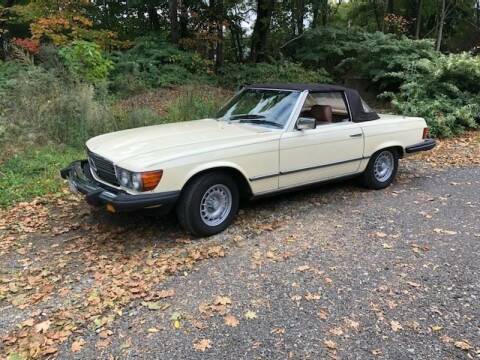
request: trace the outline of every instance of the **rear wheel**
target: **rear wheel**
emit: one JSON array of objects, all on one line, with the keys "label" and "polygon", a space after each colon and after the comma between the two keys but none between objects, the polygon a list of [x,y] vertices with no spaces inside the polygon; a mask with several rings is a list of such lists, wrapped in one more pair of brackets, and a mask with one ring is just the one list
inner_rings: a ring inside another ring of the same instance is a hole
[{"label": "rear wheel", "polygon": [[362,176],[362,182],[364,186],[373,189],[382,189],[388,187],[393,181],[398,170],[399,157],[397,152],[393,149],[385,149],[377,152],[372,156],[366,169]]},{"label": "rear wheel", "polygon": [[199,176],[189,183],[183,192],[177,208],[177,215],[180,223],[184,229],[196,236],[210,236],[221,232],[227,228],[231,223],[238,210],[239,202],[239,191],[236,182],[228,175],[222,172],[210,172]]}]

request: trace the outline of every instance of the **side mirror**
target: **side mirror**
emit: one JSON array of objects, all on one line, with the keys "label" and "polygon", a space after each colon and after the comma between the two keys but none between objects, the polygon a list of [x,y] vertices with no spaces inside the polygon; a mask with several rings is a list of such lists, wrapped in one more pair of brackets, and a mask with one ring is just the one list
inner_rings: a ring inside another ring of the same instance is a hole
[{"label": "side mirror", "polygon": [[297,122],[296,127],[299,130],[315,129],[316,127],[316,121],[314,118],[300,117]]}]

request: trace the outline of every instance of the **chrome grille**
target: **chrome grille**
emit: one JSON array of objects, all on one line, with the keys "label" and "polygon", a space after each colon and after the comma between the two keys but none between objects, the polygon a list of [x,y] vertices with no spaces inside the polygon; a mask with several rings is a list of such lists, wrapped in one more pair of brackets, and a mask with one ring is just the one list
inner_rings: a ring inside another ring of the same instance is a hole
[{"label": "chrome grille", "polygon": [[89,151],[88,152],[88,157],[91,170],[96,174],[98,178],[112,185],[119,186],[115,171],[115,168],[112,162]]}]

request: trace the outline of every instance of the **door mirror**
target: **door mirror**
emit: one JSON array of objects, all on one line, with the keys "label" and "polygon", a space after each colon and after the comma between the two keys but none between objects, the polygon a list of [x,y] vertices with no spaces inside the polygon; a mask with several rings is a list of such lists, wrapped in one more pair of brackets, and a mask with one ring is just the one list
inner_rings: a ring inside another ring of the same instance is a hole
[{"label": "door mirror", "polygon": [[315,129],[316,127],[316,120],[313,118],[304,117],[300,117],[297,122],[296,127],[299,130]]}]

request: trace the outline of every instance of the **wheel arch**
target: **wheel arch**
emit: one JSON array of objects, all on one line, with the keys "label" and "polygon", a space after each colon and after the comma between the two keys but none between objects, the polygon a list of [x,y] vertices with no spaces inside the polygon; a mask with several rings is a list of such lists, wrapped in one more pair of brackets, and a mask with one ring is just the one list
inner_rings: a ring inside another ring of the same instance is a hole
[{"label": "wheel arch", "polygon": [[403,145],[397,142],[388,142],[380,145],[375,148],[371,151],[370,158],[374,154],[378,152],[378,151],[391,149],[396,151],[400,159],[404,157],[405,156],[405,152],[404,147]]},{"label": "wheel arch", "polygon": [[223,172],[229,174],[233,178],[237,185],[242,198],[248,198],[252,197],[253,193],[251,186],[245,173],[242,169],[234,164],[228,163],[215,163],[193,169],[187,176],[185,180],[181,191],[183,192],[186,187],[194,180],[200,176],[212,172]]}]

